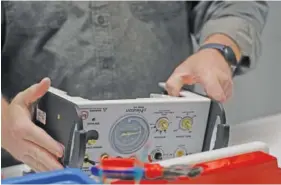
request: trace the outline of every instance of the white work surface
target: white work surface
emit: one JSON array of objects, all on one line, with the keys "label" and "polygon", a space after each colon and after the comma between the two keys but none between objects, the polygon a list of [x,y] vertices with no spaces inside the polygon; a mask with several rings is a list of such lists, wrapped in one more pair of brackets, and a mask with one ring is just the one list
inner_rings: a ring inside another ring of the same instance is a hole
[{"label": "white work surface", "polygon": [[281,167],[281,114],[277,114],[279,115],[275,115],[259,119],[236,125],[233,125],[231,128],[229,146],[246,143],[254,141],[259,141],[263,142],[267,144],[269,148],[269,153],[277,158],[279,167]]},{"label": "white work surface", "polygon": [[[230,146],[242,144],[256,141],[260,141],[267,144],[269,148],[269,153],[274,156],[278,158],[278,164],[281,168],[281,114],[271,116],[239,124],[231,126],[230,133],[230,139],[229,144]],[[24,165],[20,165],[3,169],[2,168],[2,173],[6,178],[9,177],[20,176],[24,170],[28,169],[28,167]]]}]

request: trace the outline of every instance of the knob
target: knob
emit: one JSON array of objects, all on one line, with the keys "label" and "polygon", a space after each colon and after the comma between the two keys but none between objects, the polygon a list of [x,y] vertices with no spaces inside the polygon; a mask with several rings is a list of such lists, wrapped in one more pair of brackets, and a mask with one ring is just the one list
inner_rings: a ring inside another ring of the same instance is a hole
[{"label": "knob", "polygon": [[183,148],[179,148],[175,151],[175,155],[174,153],[175,157],[181,157],[187,155],[187,153],[185,149]]},{"label": "knob", "polygon": [[86,136],[87,144],[90,145],[94,145],[96,143],[96,139],[97,141],[99,137],[99,133],[95,130],[91,130],[87,132]]},{"label": "knob", "polygon": [[166,131],[167,130],[169,126],[169,122],[168,118],[163,118],[165,117],[158,119],[156,123],[156,129],[159,131]]},{"label": "knob", "polygon": [[193,119],[190,117],[186,117],[182,119],[180,123],[180,128],[183,130],[191,130],[193,122]]}]

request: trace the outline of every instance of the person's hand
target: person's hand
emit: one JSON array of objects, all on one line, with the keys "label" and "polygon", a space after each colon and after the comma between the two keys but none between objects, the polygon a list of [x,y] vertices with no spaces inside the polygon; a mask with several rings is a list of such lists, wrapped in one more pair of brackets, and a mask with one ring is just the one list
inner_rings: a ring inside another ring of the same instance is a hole
[{"label": "person's hand", "polygon": [[178,96],[181,89],[183,85],[192,85],[198,83],[202,85],[207,95],[217,101],[224,102],[231,97],[232,93],[233,84],[232,77],[232,73],[230,67],[221,54],[217,50],[213,49],[204,49],[196,53],[191,56],[177,67],[166,83],[166,89],[169,94],[174,96]]},{"label": "person's hand", "polygon": [[45,131],[34,124],[31,120],[31,114],[30,109],[33,103],[45,94],[50,86],[50,79],[44,78],[40,83],[36,84],[21,92],[16,96],[8,106],[7,114],[5,123],[2,122],[2,137],[1,135],[2,143],[2,147],[7,150],[10,154],[18,160],[26,164],[30,167],[35,171],[38,172],[54,170],[63,168],[61,164],[58,162],[58,158],[63,156],[63,146],[48,135]]}]

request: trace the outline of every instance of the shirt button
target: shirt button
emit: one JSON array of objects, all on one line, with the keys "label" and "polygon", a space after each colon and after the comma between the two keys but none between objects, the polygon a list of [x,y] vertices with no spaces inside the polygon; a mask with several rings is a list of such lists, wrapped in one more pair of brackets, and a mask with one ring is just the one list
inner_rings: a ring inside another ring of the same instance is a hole
[{"label": "shirt button", "polygon": [[113,69],[114,64],[114,60],[113,57],[105,57],[101,59],[102,64],[102,68],[105,69]]},{"label": "shirt button", "polygon": [[103,16],[99,15],[97,18],[97,22],[101,25],[103,25],[105,22],[105,20]]}]

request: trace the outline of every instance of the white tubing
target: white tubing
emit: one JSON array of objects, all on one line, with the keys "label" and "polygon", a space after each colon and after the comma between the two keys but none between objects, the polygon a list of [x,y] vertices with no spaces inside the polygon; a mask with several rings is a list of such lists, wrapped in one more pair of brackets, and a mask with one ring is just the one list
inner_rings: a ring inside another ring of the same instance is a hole
[{"label": "white tubing", "polygon": [[257,151],[261,151],[267,153],[269,153],[269,149],[267,145],[265,143],[261,142],[252,142],[250,143],[243,144],[239,145],[236,145],[220,149],[193,154],[187,156],[176,158],[171,159],[158,162],[156,163],[158,163],[165,167],[173,165],[184,164],[192,165],[197,163],[206,162],[210,161],[227,157],[231,157],[237,155],[253,152]]}]

